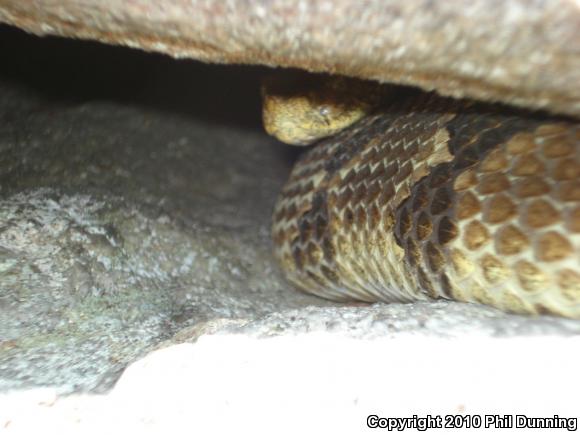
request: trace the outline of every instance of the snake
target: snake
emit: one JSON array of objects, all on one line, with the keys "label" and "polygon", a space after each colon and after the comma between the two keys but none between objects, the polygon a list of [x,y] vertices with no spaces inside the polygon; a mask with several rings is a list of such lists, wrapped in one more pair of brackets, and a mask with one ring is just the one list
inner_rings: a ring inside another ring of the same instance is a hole
[{"label": "snake", "polygon": [[575,119],[493,103],[449,98],[430,92],[330,76],[311,80],[271,80],[263,85],[263,121],[267,132],[286,143],[312,146],[299,156],[273,210],[272,231],[274,254],[289,281],[301,290],[330,300],[391,303],[443,299],[483,304],[511,313],[580,318],[580,123]]}]

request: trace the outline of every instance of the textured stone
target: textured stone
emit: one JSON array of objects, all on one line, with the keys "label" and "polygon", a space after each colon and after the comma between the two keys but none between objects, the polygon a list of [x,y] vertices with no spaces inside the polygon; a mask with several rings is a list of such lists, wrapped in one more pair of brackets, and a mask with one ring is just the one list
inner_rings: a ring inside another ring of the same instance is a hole
[{"label": "textured stone", "polygon": [[[548,317],[535,319],[503,314],[493,309],[457,303],[420,303],[412,305],[328,308],[313,308],[277,313],[253,321],[237,322],[218,320],[204,325],[205,334],[193,330],[168,343],[181,343],[157,351],[129,367],[111,392],[102,396],[74,395],[58,399],[49,389],[0,396],[0,424],[8,434],[37,433],[56,426],[60,434],[89,433],[201,433],[208,434],[241,433],[270,434],[274,426],[280,434],[313,433],[351,434],[364,432],[367,415],[406,417],[432,415],[484,415],[492,409],[501,415],[521,414],[531,416],[575,418],[579,410],[570,392],[577,391],[580,383],[576,375],[579,322]],[[542,392],[530,399],[530,385]]]},{"label": "textured stone", "polygon": [[303,68],[312,71],[323,71],[412,85],[458,97],[468,96],[480,99],[496,100],[528,107],[543,108],[573,115],[580,115],[580,58],[576,49],[580,30],[580,12],[574,0],[478,0],[469,2],[418,0],[367,0],[363,3],[351,0],[233,0],[222,2],[211,0],[134,0],[130,2],[123,0],[1,0],[0,5],[0,20],[38,34],[52,34],[91,39],[166,53],[176,57],[188,57],[210,62],[246,63]]},{"label": "textured stone", "polygon": [[[284,282],[271,254],[270,227],[272,205],[290,166],[287,150],[260,131],[258,72],[185,64],[134,51],[71,41],[44,41],[4,31],[0,39],[5,58],[0,75],[0,390],[49,386],[61,393],[81,390],[102,391],[110,387],[127,364],[181,328],[214,318],[249,318],[293,307],[330,303],[301,293]],[[66,74],[72,62],[88,68],[71,79]],[[136,68],[145,71],[144,82],[135,81],[131,74]],[[174,83],[176,87],[155,84]]]}]

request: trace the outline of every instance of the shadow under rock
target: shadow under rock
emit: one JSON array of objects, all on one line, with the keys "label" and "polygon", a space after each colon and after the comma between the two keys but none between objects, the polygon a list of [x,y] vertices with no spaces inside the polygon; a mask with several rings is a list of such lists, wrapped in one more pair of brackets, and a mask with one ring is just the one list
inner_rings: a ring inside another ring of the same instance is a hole
[{"label": "shadow under rock", "polygon": [[38,37],[8,26],[0,25],[0,49],[3,55],[0,80],[42,95],[53,103],[82,103],[90,101],[106,101],[147,107],[195,118],[212,123],[232,125],[257,130],[261,129],[259,84],[261,77],[270,70],[261,67],[210,65],[191,60],[177,60],[161,54],[145,52],[125,47],[111,46],[91,41],[83,41],[54,37]]}]

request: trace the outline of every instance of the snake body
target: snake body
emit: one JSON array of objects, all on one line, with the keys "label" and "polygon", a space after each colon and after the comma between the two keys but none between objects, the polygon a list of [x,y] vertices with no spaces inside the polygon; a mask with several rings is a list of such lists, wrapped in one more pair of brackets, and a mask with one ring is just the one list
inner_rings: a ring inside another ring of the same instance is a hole
[{"label": "snake body", "polygon": [[541,314],[547,313],[580,319],[580,125],[573,120],[525,112],[501,106],[444,98],[431,93],[411,93],[403,97],[393,96],[345,129],[319,142],[299,158],[275,207],[273,221],[273,237],[276,255],[289,280],[305,291],[330,299],[391,302],[444,298],[490,305],[509,312]]}]

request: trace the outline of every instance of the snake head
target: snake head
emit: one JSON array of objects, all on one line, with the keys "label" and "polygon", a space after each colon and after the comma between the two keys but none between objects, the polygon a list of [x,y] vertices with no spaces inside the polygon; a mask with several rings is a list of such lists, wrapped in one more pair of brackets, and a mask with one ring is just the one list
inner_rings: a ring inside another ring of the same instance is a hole
[{"label": "snake head", "polygon": [[335,77],[319,75],[303,75],[299,74],[287,76],[283,74],[266,78],[262,83],[263,121],[267,133],[288,144],[297,145],[308,145],[322,138],[335,134],[356,122],[371,112],[379,102],[381,93],[380,87],[377,83],[342,77]]}]

